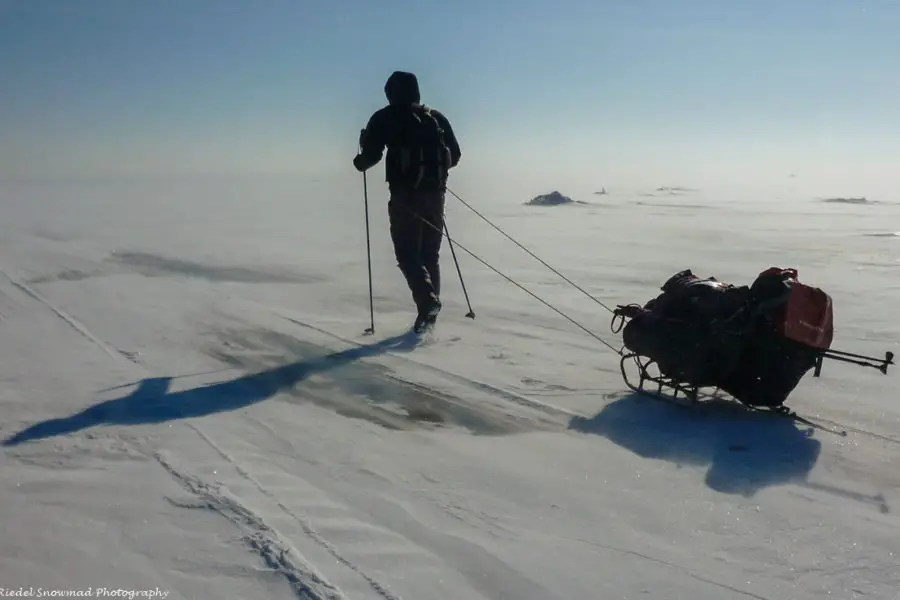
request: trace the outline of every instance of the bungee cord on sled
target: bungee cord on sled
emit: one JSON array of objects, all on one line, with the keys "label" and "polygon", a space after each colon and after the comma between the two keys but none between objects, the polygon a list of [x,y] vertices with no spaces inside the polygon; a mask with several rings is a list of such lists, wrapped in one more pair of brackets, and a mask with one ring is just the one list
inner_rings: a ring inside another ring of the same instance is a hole
[{"label": "bungee cord on sled", "polygon": [[[883,375],[894,362],[894,353],[889,351],[881,358],[833,349],[833,307],[831,297],[824,290],[801,283],[796,269],[768,268],[751,285],[737,286],[711,278],[701,279],[687,269],[673,275],[661,288],[662,294],[643,304],[621,304],[612,309],[535,254],[449,189],[456,199],[542,265],[611,313],[611,333],[622,335],[623,345],[620,349],[449,236],[447,229],[442,232],[452,249],[455,244],[481,264],[536,299],[620,356],[620,371],[627,387],[637,393],[679,404],[682,397],[688,406],[698,404],[723,392],[750,410],[770,412],[843,436],[847,433],[810,422],[783,404],[809,370],[819,378],[825,359],[878,369]],[[637,383],[628,376],[628,363],[637,370]],[[454,252],[454,260],[462,283],[462,274]],[[469,302],[469,318],[475,318]],[[704,388],[714,390],[703,395]]]}]

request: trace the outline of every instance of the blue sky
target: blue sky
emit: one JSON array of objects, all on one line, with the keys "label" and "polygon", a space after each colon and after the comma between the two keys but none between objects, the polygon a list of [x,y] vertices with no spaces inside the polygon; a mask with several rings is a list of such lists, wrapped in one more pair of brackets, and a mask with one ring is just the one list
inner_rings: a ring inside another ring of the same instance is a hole
[{"label": "blue sky", "polygon": [[894,0],[717,0],[517,0],[457,0],[453,3],[389,0],[0,0],[0,176],[149,175],[279,172],[328,175],[348,172],[360,126],[384,103],[383,82],[394,68],[418,73],[425,102],[443,110],[452,120],[464,148],[462,171],[471,177],[528,175],[538,181],[579,178],[630,181],[643,177],[752,178],[761,173],[836,173],[847,178],[900,177],[900,4]]}]

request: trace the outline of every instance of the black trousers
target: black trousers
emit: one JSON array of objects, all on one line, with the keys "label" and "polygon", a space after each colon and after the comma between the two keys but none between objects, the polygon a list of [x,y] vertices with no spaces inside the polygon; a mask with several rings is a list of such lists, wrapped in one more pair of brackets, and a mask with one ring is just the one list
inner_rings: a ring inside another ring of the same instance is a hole
[{"label": "black trousers", "polygon": [[443,190],[418,190],[392,189],[389,204],[390,233],[398,266],[406,280],[419,314],[424,314],[432,308],[440,305],[440,272],[439,257],[442,240],[445,194]]}]

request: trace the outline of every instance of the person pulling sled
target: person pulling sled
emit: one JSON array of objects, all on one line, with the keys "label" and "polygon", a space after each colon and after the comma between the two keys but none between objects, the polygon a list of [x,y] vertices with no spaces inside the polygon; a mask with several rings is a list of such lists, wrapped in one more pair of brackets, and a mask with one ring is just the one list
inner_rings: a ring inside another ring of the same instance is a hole
[{"label": "person pulling sled", "polygon": [[359,151],[353,160],[354,167],[362,173],[380,161],[386,148],[386,180],[389,186],[390,198],[388,205],[390,232],[397,264],[407,283],[418,312],[413,327],[417,333],[434,324],[441,309],[439,254],[443,237],[445,194],[449,170],[459,163],[461,156],[460,146],[449,121],[443,113],[421,103],[418,79],[414,73],[396,71],[388,78],[384,90],[389,104],[374,113],[360,134]]}]

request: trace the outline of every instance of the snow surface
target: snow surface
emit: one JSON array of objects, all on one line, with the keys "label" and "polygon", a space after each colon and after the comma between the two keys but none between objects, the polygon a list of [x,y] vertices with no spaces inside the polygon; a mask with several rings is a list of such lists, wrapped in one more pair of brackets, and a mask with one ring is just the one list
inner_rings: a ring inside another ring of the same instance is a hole
[{"label": "snow surface", "polygon": [[[476,319],[470,320],[449,249],[443,251],[445,309],[433,340],[414,348],[404,334],[411,321],[411,302],[390,253],[383,188],[369,179],[377,333],[361,335],[369,323],[364,220],[359,182],[264,180],[9,184],[0,189],[0,400],[2,407],[0,582],[3,592],[80,591],[103,597],[121,591],[166,598],[441,599],[897,599],[900,588],[900,412],[896,374],[829,363],[820,379],[806,377],[788,403],[804,415],[849,430],[846,438],[769,417],[718,408],[691,412],[625,393],[615,353],[457,248]],[[900,298],[900,207],[894,197],[866,206],[818,202],[816,194],[693,192],[646,203],[648,187],[572,211],[524,208],[518,195],[480,197],[478,190],[453,190],[511,235],[606,304],[645,302],[678,269],[743,284],[769,266],[797,267],[803,280],[830,291],[836,304],[836,348],[878,354],[897,347]],[[606,311],[509,242],[450,196],[448,228],[459,243],[618,347]]]}]

